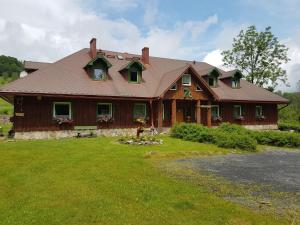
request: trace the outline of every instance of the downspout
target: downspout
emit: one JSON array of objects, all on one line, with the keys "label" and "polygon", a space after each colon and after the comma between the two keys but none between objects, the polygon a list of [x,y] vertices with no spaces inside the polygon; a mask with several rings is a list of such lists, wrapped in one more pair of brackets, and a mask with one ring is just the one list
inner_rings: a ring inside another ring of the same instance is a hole
[{"label": "downspout", "polygon": [[153,100],[151,99],[150,98],[150,102],[151,116],[151,128],[154,128],[153,113],[153,105],[152,104]]}]

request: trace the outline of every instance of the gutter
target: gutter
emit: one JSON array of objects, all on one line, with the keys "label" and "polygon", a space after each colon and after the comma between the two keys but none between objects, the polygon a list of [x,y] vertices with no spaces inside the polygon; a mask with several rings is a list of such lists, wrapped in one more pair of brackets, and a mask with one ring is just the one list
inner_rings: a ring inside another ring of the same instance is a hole
[{"label": "gutter", "polygon": [[278,109],[278,111],[279,111],[287,107],[288,105],[289,107],[289,103],[286,103],[286,105]]}]

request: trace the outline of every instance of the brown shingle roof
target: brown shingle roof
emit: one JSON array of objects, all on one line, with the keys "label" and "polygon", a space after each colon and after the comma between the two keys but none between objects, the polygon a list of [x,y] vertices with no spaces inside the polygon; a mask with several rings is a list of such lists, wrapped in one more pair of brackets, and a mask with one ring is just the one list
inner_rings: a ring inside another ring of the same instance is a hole
[{"label": "brown shingle roof", "polygon": [[[152,98],[160,96],[189,66],[196,71],[198,75],[204,75],[215,67],[203,62],[196,62],[155,57],[150,57],[150,64],[145,66],[142,77],[143,82],[139,84],[129,83],[119,72],[129,62],[126,58],[140,57],[140,55],[129,54],[107,51],[101,51],[111,56],[122,55],[125,59],[121,60],[116,57],[106,57],[112,65],[109,69],[108,75],[109,79],[105,81],[93,81],[87,74],[84,68],[91,59],[89,53],[89,49],[83,49],[54,63],[49,64],[41,69],[34,72],[28,76],[19,79],[5,86],[0,88],[0,94],[9,93],[13,94],[16,93],[31,94],[29,93],[44,94],[75,95],[96,96],[127,97]],[[233,89],[225,85],[220,79],[218,88],[211,88],[219,100],[255,101],[287,102],[287,100],[275,94],[253,85],[245,81],[241,81],[241,89]],[[225,71],[219,70],[222,74]]]},{"label": "brown shingle roof", "polygon": [[24,62],[24,66],[25,70],[35,70],[42,69],[50,65],[51,65],[51,63],[43,62],[26,61],[24,61]]}]

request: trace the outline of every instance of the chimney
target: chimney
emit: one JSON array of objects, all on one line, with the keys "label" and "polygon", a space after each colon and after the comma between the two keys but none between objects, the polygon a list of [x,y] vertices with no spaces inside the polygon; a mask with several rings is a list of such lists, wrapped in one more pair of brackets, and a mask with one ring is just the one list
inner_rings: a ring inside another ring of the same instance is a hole
[{"label": "chimney", "polygon": [[96,58],[97,53],[96,42],[96,38],[92,38],[90,41],[90,55],[92,59]]},{"label": "chimney", "polygon": [[142,63],[146,64],[150,64],[149,49],[148,47],[144,47],[142,50]]}]

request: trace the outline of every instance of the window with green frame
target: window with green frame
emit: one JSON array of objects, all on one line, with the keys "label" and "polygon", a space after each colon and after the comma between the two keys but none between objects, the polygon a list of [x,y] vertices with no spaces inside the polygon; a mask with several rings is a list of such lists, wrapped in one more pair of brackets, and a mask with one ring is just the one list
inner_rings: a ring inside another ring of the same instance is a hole
[{"label": "window with green frame", "polygon": [[139,69],[135,67],[131,67],[128,71],[129,75],[128,73],[128,78],[129,82],[134,83],[139,83],[140,81],[140,71]]},{"label": "window with green frame", "polygon": [[209,76],[208,78],[208,82],[209,86],[214,87],[218,86],[217,85],[217,77],[216,77],[212,75],[213,76]]},{"label": "window with green frame", "polygon": [[97,106],[97,116],[111,116],[112,118],[112,103],[98,103]]},{"label": "window with green frame", "polygon": [[135,103],[133,109],[133,115],[134,119],[141,118],[145,118],[147,113],[146,110],[146,104],[144,103]]},{"label": "window with green frame", "polygon": [[263,108],[260,104],[259,106],[256,106],[255,109],[255,114],[256,118],[263,116]]},{"label": "window with green frame", "polygon": [[71,119],[72,117],[71,102],[54,102],[53,105],[53,118],[64,118]]},{"label": "window with green frame", "polygon": [[242,116],[242,106],[240,105],[234,105],[233,108],[233,116],[234,118],[238,118]]},{"label": "window with green frame", "polygon": [[234,77],[233,79],[232,77],[232,88],[239,88],[240,86],[240,79],[238,77]]},{"label": "window with green frame", "polygon": [[212,105],[211,108],[211,114],[212,118],[216,118],[220,116],[219,107],[219,105]]}]

